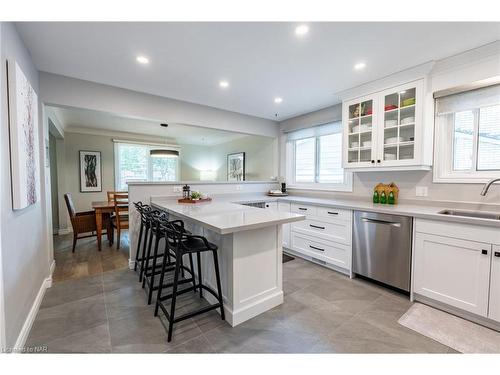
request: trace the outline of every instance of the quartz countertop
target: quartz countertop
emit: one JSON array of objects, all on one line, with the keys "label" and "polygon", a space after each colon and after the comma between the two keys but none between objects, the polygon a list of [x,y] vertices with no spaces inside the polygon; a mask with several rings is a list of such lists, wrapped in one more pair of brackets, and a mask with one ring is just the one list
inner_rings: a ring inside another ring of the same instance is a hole
[{"label": "quartz countertop", "polygon": [[151,204],[176,216],[184,219],[193,221],[219,234],[226,234],[255,229],[298,221],[304,220],[306,216],[287,212],[281,212],[242,205],[240,201],[236,203],[221,195],[213,198],[211,202],[193,203],[178,203],[176,198],[151,198]]},{"label": "quartz countertop", "polygon": [[[199,215],[204,215],[209,213],[216,216],[216,211],[220,215],[224,215],[229,211],[247,211],[250,207],[240,205],[243,203],[266,202],[286,202],[339,208],[397,215],[408,216],[450,222],[496,227],[500,228],[500,220],[458,216],[439,214],[442,210],[461,210],[470,211],[489,212],[500,214],[499,208],[491,208],[483,209],[484,205],[459,202],[442,202],[424,201],[408,203],[406,202],[401,202],[395,205],[381,204],[374,204],[369,199],[337,198],[315,198],[291,195],[283,197],[276,197],[268,196],[265,194],[251,193],[249,194],[225,194],[217,195],[212,203],[217,203],[217,205],[212,207],[208,206],[204,209],[200,209],[201,205],[197,204],[198,208],[192,207],[190,214],[195,212]],[[256,221],[258,216],[271,217],[271,211],[252,207],[252,211],[258,210],[258,212],[265,211],[260,215],[255,212],[256,217],[251,219]],[[152,202],[156,203],[158,199],[167,200],[177,205],[176,200],[164,198],[152,198]],[[234,219],[225,218],[229,223]],[[272,220],[278,220],[275,216]]]}]

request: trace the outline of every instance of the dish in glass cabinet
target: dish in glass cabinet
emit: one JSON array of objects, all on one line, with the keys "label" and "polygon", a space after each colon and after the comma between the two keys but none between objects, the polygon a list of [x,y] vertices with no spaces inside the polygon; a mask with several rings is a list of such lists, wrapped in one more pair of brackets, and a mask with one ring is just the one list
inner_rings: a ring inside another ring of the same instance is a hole
[{"label": "dish in glass cabinet", "polygon": [[410,117],[406,117],[401,120],[401,124],[407,124],[415,122],[415,117],[413,116],[408,116]]},{"label": "dish in glass cabinet", "polygon": [[388,127],[392,127],[397,125],[397,120],[386,120],[385,122],[385,126]]}]

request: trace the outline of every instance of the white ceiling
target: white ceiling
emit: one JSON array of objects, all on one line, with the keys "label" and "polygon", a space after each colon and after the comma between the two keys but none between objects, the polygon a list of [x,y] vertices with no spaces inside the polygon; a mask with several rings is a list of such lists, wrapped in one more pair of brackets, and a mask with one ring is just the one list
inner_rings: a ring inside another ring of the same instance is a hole
[{"label": "white ceiling", "polygon": [[[355,23],[347,22],[309,23],[310,32],[301,39],[293,33],[297,23],[109,23],[17,23],[17,27],[39,70],[107,84],[206,105],[265,118],[281,120],[339,102],[336,93],[428,61],[440,59],[500,39],[500,23],[386,23]],[[138,64],[135,59],[140,53],[150,58],[150,64],[146,66]],[[368,65],[362,72],[355,71],[352,66],[362,60]],[[219,89],[218,82],[222,79],[228,80],[231,86],[225,90]],[[272,99],[277,96],[283,97],[283,102],[277,106]]]},{"label": "white ceiling", "polygon": [[60,107],[51,107],[57,118],[66,131],[83,131],[96,134],[103,131],[120,132],[124,132],[139,135],[152,136],[158,138],[157,142],[161,142],[207,146],[213,146],[248,136],[244,134],[205,128],[182,124],[170,123],[167,129],[161,127],[159,122],[139,119],[128,118],[107,113],[94,111],[90,110]]}]

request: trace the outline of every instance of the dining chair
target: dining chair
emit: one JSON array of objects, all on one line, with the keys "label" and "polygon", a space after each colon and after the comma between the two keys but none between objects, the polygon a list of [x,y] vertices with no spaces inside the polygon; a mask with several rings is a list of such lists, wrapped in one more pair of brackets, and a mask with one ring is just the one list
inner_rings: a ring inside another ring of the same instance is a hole
[{"label": "dining chair", "polygon": [[115,194],[129,194],[125,191],[107,191],[107,198],[108,202],[114,202],[115,198]]},{"label": "dining chair", "polygon": [[112,218],[112,225],[116,228],[117,232],[117,249],[120,249],[121,231],[129,228],[129,218],[128,193],[118,192],[113,192],[113,199],[115,215]]},{"label": "dining chair", "polygon": [[[73,229],[73,241],[72,252],[75,252],[77,240],[96,236],[97,225],[94,211],[76,212],[71,194],[67,192],[64,196]],[[106,229],[107,234],[110,245],[113,241],[113,230],[110,222],[109,215],[105,215],[103,222],[103,229]],[[79,235],[84,234],[83,237]]]}]

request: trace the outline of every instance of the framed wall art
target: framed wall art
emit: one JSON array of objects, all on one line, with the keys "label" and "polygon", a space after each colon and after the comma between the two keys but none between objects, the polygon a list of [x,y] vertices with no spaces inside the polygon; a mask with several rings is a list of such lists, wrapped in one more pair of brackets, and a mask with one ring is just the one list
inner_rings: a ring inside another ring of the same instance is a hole
[{"label": "framed wall art", "polygon": [[227,154],[227,181],[245,181],[245,152],[238,152],[240,153]]},{"label": "framed wall art", "polygon": [[80,161],[80,192],[102,192],[101,159],[101,152],[95,151],[88,151],[82,150],[79,151]]}]

